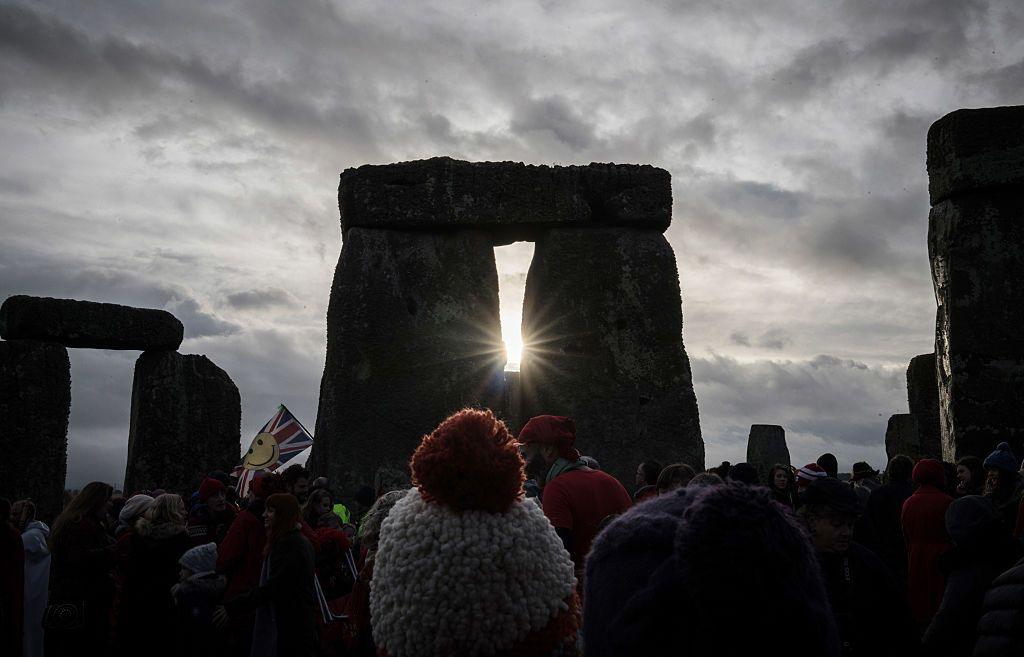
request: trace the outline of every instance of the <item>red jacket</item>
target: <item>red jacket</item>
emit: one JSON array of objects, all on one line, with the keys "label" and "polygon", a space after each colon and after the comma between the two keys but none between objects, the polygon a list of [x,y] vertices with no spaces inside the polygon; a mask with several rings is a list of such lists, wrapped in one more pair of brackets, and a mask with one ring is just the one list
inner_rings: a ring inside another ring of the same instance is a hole
[{"label": "red jacket", "polygon": [[256,588],[259,583],[260,573],[264,557],[265,531],[263,518],[248,509],[238,513],[218,547],[217,571],[227,576],[227,587],[225,593],[225,600],[229,600],[240,594]]},{"label": "red jacket", "polygon": [[939,567],[939,557],[951,547],[945,524],[946,511],[952,501],[952,497],[942,491],[944,476],[941,463],[930,459],[924,459],[915,466],[912,479],[920,486],[904,503],[901,516],[903,532],[908,552],[908,569],[907,588],[909,605],[916,621],[922,627],[926,627],[939,608],[945,588],[945,578]]}]

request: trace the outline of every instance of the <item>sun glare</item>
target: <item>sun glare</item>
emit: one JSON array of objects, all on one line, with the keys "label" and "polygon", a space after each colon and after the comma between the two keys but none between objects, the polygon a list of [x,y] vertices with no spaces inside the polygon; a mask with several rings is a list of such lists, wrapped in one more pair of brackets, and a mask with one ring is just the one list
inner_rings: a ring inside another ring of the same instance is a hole
[{"label": "sun glare", "polygon": [[534,253],[534,244],[527,242],[520,242],[495,248],[495,258],[499,281],[500,324],[507,357],[505,370],[516,371],[520,369],[523,347],[521,328],[526,275]]}]

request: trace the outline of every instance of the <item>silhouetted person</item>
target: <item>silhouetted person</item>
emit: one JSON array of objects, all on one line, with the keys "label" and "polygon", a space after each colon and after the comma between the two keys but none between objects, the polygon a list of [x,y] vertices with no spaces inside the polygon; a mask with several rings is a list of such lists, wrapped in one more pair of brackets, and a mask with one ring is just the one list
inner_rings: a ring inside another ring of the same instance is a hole
[{"label": "silhouetted person", "polygon": [[658,495],[657,480],[662,469],[661,465],[655,461],[644,461],[638,465],[635,475],[635,487],[633,496],[634,502],[640,502]]},{"label": "silhouetted person", "polygon": [[742,462],[731,466],[729,474],[729,479],[741,483],[749,485],[755,485],[759,484],[757,470],[753,466],[746,462]]},{"label": "silhouetted person", "polygon": [[956,486],[957,494],[961,496],[970,495],[982,495],[984,492],[984,487],[986,475],[981,459],[977,457],[968,455],[961,458],[957,461],[957,482]]},{"label": "silhouetted person", "polygon": [[823,453],[815,462],[823,469],[827,476],[838,479],[838,460],[832,453]]},{"label": "silhouetted person", "polygon": [[917,488],[904,504],[901,515],[902,529],[906,543],[908,559],[907,582],[908,600],[916,622],[922,631],[932,619],[941,601],[945,584],[944,576],[938,566],[940,556],[950,548],[950,541],[946,529],[946,511],[953,500],[944,490],[944,471],[941,462],[933,459],[922,459],[915,465],[912,476]]},{"label": "silhouetted person", "polygon": [[1011,533],[1015,530],[1022,497],[1022,490],[1019,471],[1020,462],[1011,450],[1008,443],[1002,442],[986,458],[983,463],[986,475],[984,495],[991,499],[1002,516],[1004,524]]},{"label": "silhouetted person", "polygon": [[658,477],[657,484],[659,494],[665,494],[678,488],[687,486],[696,474],[692,467],[686,464],[677,463],[664,467]]},{"label": "silhouetted person", "polygon": [[982,614],[977,626],[978,634],[972,657],[1001,657],[1024,654],[1024,559],[1020,559],[1015,565],[998,576],[991,584],[984,598]]},{"label": "silhouetted person", "polygon": [[5,498],[0,498],[0,641],[1,655],[21,656],[23,650],[22,641],[24,618],[25,553],[20,533],[11,523],[11,502]]},{"label": "silhouetted person", "polygon": [[914,488],[911,479],[914,462],[906,455],[897,455],[890,460],[885,473],[885,483],[869,495],[867,506],[867,512],[876,540],[877,554],[898,579],[902,588],[906,578],[906,546],[902,529],[902,510],[904,502],[913,494]]},{"label": "silhouetted person", "polygon": [[797,494],[795,477],[792,468],[786,464],[777,463],[771,469],[768,474],[768,480],[767,484],[772,493],[774,499],[778,502],[794,510],[797,505]]}]

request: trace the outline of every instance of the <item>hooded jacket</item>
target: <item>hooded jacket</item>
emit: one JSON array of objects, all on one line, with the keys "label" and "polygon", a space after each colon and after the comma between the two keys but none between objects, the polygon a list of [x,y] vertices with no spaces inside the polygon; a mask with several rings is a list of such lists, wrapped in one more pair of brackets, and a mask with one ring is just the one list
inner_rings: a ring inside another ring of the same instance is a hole
[{"label": "hooded jacket", "polygon": [[24,654],[28,657],[43,657],[43,639],[42,620],[48,601],[48,588],[51,557],[47,542],[50,534],[49,526],[37,520],[29,523],[22,533],[22,541],[25,555],[24,598]]},{"label": "hooded jacket", "polygon": [[995,579],[985,595],[981,617],[977,626],[977,638],[973,653],[973,657],[1000,657],[1024,654],[1024,558]]},{"label": "hooded jacket", "polygon": [[922,629],[927,627],[942,601],[945,579],[938,565],[939,557],[950,548],[945,519],[946,512],[953,499],[942,490],[945,476],[941,462],[930,459],[923,459],[917,463],[913,471],[913,480],[919,487],[904,504],[901,517],[903,532],[907,547],[908,560],[907,583],[908,601],[915,620]]}]

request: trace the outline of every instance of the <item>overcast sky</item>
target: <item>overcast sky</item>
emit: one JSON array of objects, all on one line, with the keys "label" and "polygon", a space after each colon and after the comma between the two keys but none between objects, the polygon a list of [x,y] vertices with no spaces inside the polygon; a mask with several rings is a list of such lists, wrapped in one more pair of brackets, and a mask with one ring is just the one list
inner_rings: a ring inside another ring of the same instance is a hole
[{"label": "overcast sky", "polygon": [[[167,308],[186,324],[183,352],[206,354],[233,377],[243,396],[242,438],[246,444],[282,401],[312,427],[325,353],[325,311],[341,242],[336,196],[338,172],[347,167],[436,156],[541,163],[637,162],[662,166],[673,174],[674,218],[667,235],[678,257],[683,294],[684,340],[691,359],[709,464],[742,460],[750,423],[783,424],[795,463],[803,464],[830,449],[846,470],[855,459],[884,465],[884,430],[889,414],[907,411],[904,371],[911,356],[932,351],[934,310],[926,247],[928,201],[924,151],[927,126],[954,108],[1024,104],[1024,3],[963,0],[604,2],[203,1],[89,2],[0,2],[0,297],[23,293]],[[94,478],[122,482],[134,352],[72,350],[73,393],[68,483],[74,487]],[[520,295],[532,246],[515,244],[498,258],[503,292]]]}]

